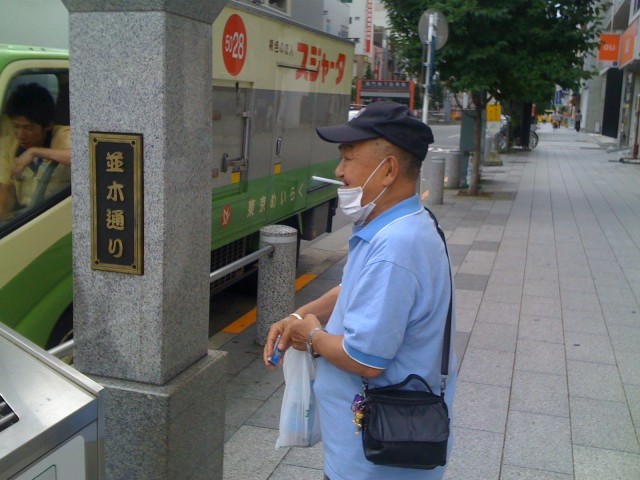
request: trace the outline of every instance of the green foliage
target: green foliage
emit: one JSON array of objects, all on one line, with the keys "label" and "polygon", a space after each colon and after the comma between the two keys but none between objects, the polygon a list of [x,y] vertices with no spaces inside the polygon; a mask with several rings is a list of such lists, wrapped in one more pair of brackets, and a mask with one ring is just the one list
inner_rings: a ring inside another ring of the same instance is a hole
[{"label": "green foliage", "polygon": [[368,63],[367,62],[366,71],[364,77],[365,80],[370,80],[374,79],[373,70],[372,72],[371,65]]},{"label": "green foliage", "polygon": [[[418,32],[418,23],[423,12],[431,8],[441,12],[447,18],[449,33],[447,43],[437,52],[436,65],[441,81],[454,93],[469,92],[478,118],[492,97],[517,112],[524,102],[546,103],[551,99],[557,84],[565,88],[576,88],[580,80],[593,74],[583,70],[583,56],[597,47],[601,13],[609,6],[600,0],[383,0],[388,12],[392,30],[391,39],[394,50],[398,55],[407,59],[409,73],[416,77],[421,77],[423,48]],[[476,195],[478,186],[481,131],[480,122],[474,122],[475,145],[469,194]]]},{"label": "green foliage", "polygon": [[583,70],[583,56],[598,46],[599,18],[606,5],[597,0],[383,0],[388,11],[392,30],[391,36],[395,51],[408,60],[408,73],[421,78],[422,62],[422,46],[418,33],[418,22],[424,11],[432,7],[445,15],[449,25],[449,39],[437,55],[436,60],[441,81],[453,92],[469,92],[483,104],[487,94],[503,102],[522,100],[545,103],[552,97],[556,83],[565,88],[576,88],[580,80],[589,77],[592,73]]}]

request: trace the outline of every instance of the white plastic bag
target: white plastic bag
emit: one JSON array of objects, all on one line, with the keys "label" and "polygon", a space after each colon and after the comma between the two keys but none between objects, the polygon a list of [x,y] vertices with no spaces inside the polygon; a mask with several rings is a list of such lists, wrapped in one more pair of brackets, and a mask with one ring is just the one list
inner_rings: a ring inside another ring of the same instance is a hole
[{"label": "white plastic bag", "polygon": [[280,417],[279,436],[276,442],[276,448],[283,447],[310,447],[321,441],[321,435],[318,409],[316,405],[313,390],[313,384],[315,377],[315,360],[306,352],[289,348],[284,356],[283,365],[283,370],[285,381],[285,388]]}]

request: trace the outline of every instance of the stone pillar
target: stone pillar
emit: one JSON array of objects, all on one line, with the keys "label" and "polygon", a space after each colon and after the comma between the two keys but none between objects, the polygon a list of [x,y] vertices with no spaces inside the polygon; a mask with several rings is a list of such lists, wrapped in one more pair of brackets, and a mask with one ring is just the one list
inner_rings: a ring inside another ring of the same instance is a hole
[{"label": "stone pillar", "polygon": [[[106,478],[185,478],[222,479],[225,381],[223,352],[207,352],[211,218],[212,124],[212,23],[227,1],[220,0],[133,0],[119,3],[111,0],[62,0],[70,13],[71,94],[75,367],[106,387],[105,458]],[[143,135],[143,275],[135,275],[91,269],[91,179],[89,167],[89,132],[117,132]]]},{"label": "stone pillar", "polygon": [[438,205],[443,203],[444,178],[445,162],[445,158],[437,157],[431,160],[431,174],[429,178],[429,193],[427,200],[429,205]]},{"label": "stone pillar", "polygon": [[283,318],[294,311],[297,235],[297,229],[281,225],[271,225],[261,228],[260,233],[260,248],[270,245],[274,246],[275,250],[272,254],[261,259],[258,272],[258,281],[256,335],[256,344],[265,345],[268,332],[271,324]]},{"label": "stone pillar", "polygon": [[460,185],[460,171],[462,159],[462,154],[459,150],[455,150],[450,152],[445,164],[445,187],[453,189],[459,189]]},{"label": "stone pillar", "polygon": [[485,137],[485,159],[484,166],[502,166],[503,164],[500,156],[497,152],[498,149],[497,142],[498,141],[495,135]]}]

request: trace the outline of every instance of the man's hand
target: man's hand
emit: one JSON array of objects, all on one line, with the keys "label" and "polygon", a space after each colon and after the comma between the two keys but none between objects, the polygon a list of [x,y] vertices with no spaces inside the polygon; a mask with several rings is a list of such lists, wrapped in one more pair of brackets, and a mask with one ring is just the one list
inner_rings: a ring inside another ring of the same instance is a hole
[{"label": "man's hand", "polygon": [[289,331],[291,343],[294,349],[306,351],[306,340],[309,333],[315,328],[322,328],[322,325],[316,316],[312,314],[306,314],[303,319],[291,324]]},{"label": "man's hand", "polygon": [[29,165],[33,162],[36,157],[35,152],[34,154],[33,149],[29,148],[30,149],[25,150],[21,155],[16,158],[12,170],[12,177],[17,179],[21,178],[23,170]]},{"label": "man's hand", "polygon": [[[298,319],[290,315],[271,325],[263,351],[263,363],[269,368],[275,368],[275,366],[269,362],[269,358],[273,353],[275,349],[279,347],[282,352],[290,346],[289,339],[289,325]],[[279,344],[275,346],[275,342],[279,335],[280,337]]]},{"label": "man's hand", "polygon": [[[306,351],[306,338],[309,332],[314,328],[321,327],[320,322],[316,316],[312,314],[306,314],[302,320],[290,315],[283,319],[273,324],[270,328],[263,352],[263,361],[268,368],[274,368],[274,365],[269,362],[269,358],[273,353],[276,347],[283,351],[291,347],[299,350]],[[279,335],[280,339],[277,346],[275,342]]]}]

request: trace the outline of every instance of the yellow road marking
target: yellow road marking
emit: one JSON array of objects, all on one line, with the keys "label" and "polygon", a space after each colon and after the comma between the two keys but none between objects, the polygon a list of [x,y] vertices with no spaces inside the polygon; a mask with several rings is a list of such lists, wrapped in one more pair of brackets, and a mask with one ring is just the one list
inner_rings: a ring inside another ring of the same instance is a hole
[{"label": "yellow road marking", "polygon": [[[254,308],[244,315],[224,328],[222,332],[233,334],[237,334],[241,333],[256,322],[257,314],[255,306]],[[317,277],[315,274],[303,274],[295,280],[295,291],[297,292]]]}]

